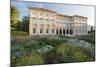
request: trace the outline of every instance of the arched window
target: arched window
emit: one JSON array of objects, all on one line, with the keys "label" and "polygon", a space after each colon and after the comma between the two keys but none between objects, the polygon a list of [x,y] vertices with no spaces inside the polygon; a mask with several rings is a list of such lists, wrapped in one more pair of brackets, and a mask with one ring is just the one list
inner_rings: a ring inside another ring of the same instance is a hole
[{"label": "arched window", "polygon": [[56,29],[56,34],[58,34],[58,29]]},{"label": "arched window", "polygon": [[65,34],[65,29],[63,29],[63,34]]},{"label": "arched window", "polygon": [[43,29],[40,29],[40,33],[43,33]]},{"label": "arched window", "polygon": [[60,28],[60,34],[62,34],[62,30]]},{"label": "arched window", "polygon": [[46,29],[46,33],[49,33],[49,29]]},{"label": "arched window", "polygon": [[73,30],[71,28],[70,30],[70,34],[73,34]]},{"label": "arched window", "polygon": [[69,34],[68,28],[67,30],[67,34]]}]

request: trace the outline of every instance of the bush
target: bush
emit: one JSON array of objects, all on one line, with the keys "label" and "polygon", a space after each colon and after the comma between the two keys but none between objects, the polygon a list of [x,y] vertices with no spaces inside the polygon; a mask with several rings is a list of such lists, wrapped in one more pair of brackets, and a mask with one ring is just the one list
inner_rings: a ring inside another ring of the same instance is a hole
[{"label": "bush", "polygon": [[67,63],[72,62],[78,62],[91,61],[93,60],[92,56],[91,56],[86,53],[79,47],[72,45],[61,45],[57,47],[57,53],[62,55],[63,62],[69,62]]},{"label": "bush", "polygon": [[26,56],[22,56],[16,59],[12,59],[12,62],[14,62],[10,65],[15,66],[20,66],[27,65],[31,65],[44,64],[44,60],[42,55],[40,54],[38,54],[34,52],[34,53],[29,54],[31,55]]},{"label": "bush", "polygon": [[62,56],[61,55],[56,53],[56,49],[55,48],[50,51],[44,54],[45,63],[47,64],[51,64],[60,63],[62,59]]},{"label": "bush", "polygon": [[11,35],[14,36],[28,36],[28,33],[27,32],[19,31],[11,31]]},{"label": "bush", "polygon": [[82,40],[83,40],[90,43],[95,44],[95,33],[91,33],[91,34],[79,36],[77,36],[75,37],[79,39]]},{"label": "bush", "polygon": [[51,45],[54,47],[55,47],[60,44],[64,42],[64,41],[60,39],[48,38],[43,38],[42,41],[44,41],[46,44]]}]

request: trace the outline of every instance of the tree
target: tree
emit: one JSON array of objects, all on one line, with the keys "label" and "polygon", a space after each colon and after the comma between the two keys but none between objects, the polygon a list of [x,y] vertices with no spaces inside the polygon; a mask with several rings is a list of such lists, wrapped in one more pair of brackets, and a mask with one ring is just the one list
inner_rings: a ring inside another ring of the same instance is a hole
[{"label": "tree", "polygon": [[27,16],[23,16],[22,21],[22,28],[21,26],[22,30],[23,31],[28,32],[29,26],[29,17]]},{"label": "tree", "polygon": [[22,31],[22,27],[21,29],[22,25],[22,22],[19,20],[17,25],[16,28],[17,31]]},{"label": "tree", "polygon": [[11,30],[16,30],[16,29],[18,22],[19,13],[17,8],[15,6],[11,6]]}]

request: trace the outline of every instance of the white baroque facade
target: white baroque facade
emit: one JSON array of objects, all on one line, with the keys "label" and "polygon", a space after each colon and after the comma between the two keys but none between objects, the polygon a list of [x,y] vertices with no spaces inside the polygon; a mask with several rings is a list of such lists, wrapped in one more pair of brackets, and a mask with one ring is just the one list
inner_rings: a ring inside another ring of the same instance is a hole
[{"label": "white baroque facade", "polygon": [[87,33],[87,17],[79,16],[78,15],[70,16],[65,15],[57,13],[57,12],[47,9],[41,8],[31,8],[30,6],[29,11],[30,20],[29,25],[29,34],[32,35],[64,35],[69,36],[73,35],[71,36],[78,35],[86,35]]}]

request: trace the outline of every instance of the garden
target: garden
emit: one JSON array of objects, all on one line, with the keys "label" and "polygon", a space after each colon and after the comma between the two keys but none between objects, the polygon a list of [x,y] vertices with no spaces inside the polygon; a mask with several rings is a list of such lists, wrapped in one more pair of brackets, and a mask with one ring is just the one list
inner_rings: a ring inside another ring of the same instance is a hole
[{"label": "garden", "polygon": [[[87,42],[83,40],[81,40],[74,38],[61,35],[59,36],[60,35],[50,36],[23,36],[21,37],[13,35],[12,37],[11,35],[11,65],[14,66],[32,65],[46,64],[50,64],[65,63],[83,62],[94,61],[95,59],[95,51],[94,47],[96,46],[91,46],[95,44],[93,43]],[[26,34],[25,32],[24,34]]]}]

